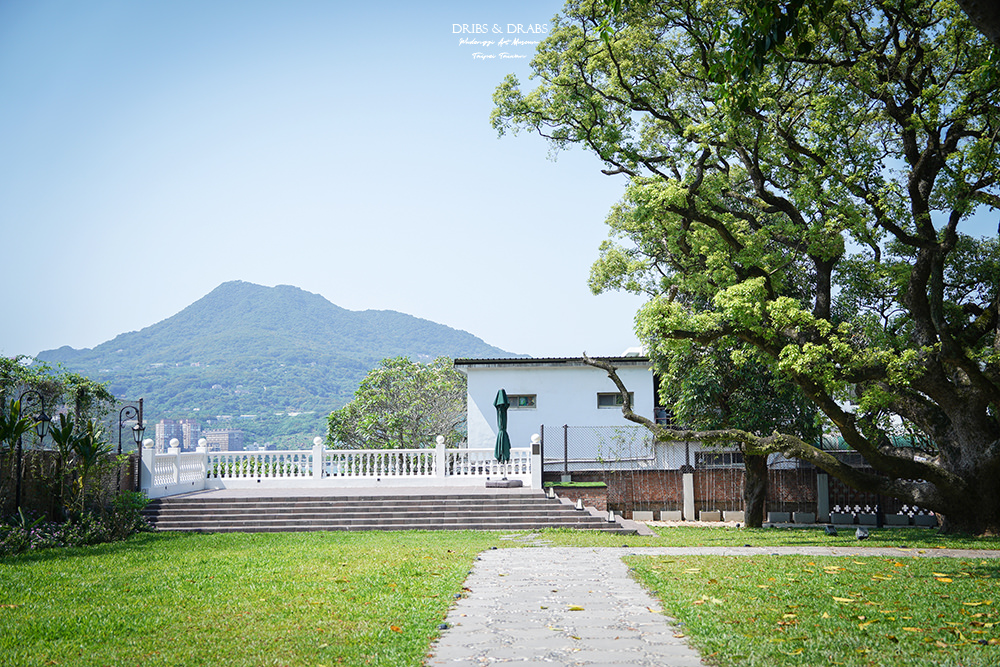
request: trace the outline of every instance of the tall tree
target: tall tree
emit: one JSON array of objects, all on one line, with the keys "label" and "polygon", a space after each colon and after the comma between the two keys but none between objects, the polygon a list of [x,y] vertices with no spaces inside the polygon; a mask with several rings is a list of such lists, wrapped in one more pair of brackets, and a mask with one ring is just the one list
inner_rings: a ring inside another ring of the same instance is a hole
[{"label": "tall tree", "polygon": [[[821,435],[817,409],[802,393],[798,387],[786,381],[744,348],[731,342],[710,348],[689,344],[666,346],[649,351],[661,379],[659,390],[662,404],[670,406],[677,423],[698,430],[739,428],[759,436],[766,436],[776,431],[793,434],[808,442],[816,442]],[[744,497],[747,527],[760,527],[764,522],[767,487],[767,455],[744,450],[741,443],[736,443],[744,452]]]},{"label": "tall tree", "polygon": [[[977,205],[1000,209],[1000,72],[989,62],[994,50],[953,1],[896,0],[835,3],[826,19],[843,30],[809,32],[810,50],[785,54],[780,67],[766,67],[736,102],[718,71],[726,66],[719,27],[732,20],[729,2],[669,0],[632,5],[613,18],[610,40],[601,37],[602,8],[589,0],[569,3],[532,62],[539,85],[526,93],[512,76],[496,90],[493,123],[500,132],[529,128],[550,139],[556,148],[581,144],[603,160],[606,173],[628,175],[629,189],[609,218],[612,240],[603,246],[596,270],[605,276],[600,288],[646,289],[657,294],[637,314],[638,333],[649,343],[687,340],[706,345],[731,337],[754,347],[779,372],[797,384],[875,470],[853,468],[790,433],[762,437],[737,428],[691,434],[658,433],[663,438],[737,439],[757,454],[777,451],[811,461],[854,486],[903,499],[945,515],[946,527],[980,531],[1000,528],[1000,308],[1000,251],[996,238],[973,238],[961,232]],[[923,434],[916,448],[896,448],[895,432],[906,427]]]},{"label": "tall tree", "polygon": [[377,448],[420,448],[432,445],[438,435],[444,436],[448,444],[456,444],[464,438],[466,415],[466,377],[455,370],[451,358],[441,357],[429,363],[414,362],[404,357],[386,358],[362,380],[352,402],[329,415],[328,440],[336,446],[356,449]]}]

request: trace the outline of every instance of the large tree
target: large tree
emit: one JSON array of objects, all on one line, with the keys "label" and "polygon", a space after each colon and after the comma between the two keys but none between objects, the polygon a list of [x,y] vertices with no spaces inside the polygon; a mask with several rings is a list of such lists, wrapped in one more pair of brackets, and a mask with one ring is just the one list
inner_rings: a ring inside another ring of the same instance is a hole
[{"label": "large tree", "polygon": [[[995,50],[952,1],[835,2],[826,18],[842,30],[806,32],[809,50],[788,43],[778,66],[764,68],[737,97],[725,82],[724,27],[743,19],[728,1],[633,3],[612,19],[609,40],[599,34],[606,13],[600,3],[570,2],[532,61],[537,87],[526,92],[511,76],[495,92],[494,126],[501,132],[529,128],[550,139],[556,148],[579,144],[598,155],[609,174],[625,174],[630,181],[625,196],[609,217],[612,239],[602,247],[595,287],[654,293],[636,317],[639,334],[652,347],[688,340],[705,346],[730,337],[743,342],[803,390],[874,470],[855,468],[787,432],[763,437],[738,429],[679,434],[658,429],[661,438],[737,439],[757,454],[778,451],[815,463],[853,486],[900,498],[945,515],[946,527],[980,531],[1000,528],[1000,267],[997,238],[974,238],[962,232],[977,206],[1000,209],[1000,74],[990,60]],[[898,433],[907,430],[920,434],[912,447],[899,447]]]},{"label": "large tree", "polygon": [[352,402],[329,415],[328,439],[333,446],[355,449],[418,448],[432,446],[438,436],[444,436],[448,444],[457,444],[465,435],[467,393],[465,376],[454,369],[452,359],[442,356],[429,363],[414,362],[404,357],[386,358],[362,380]]}]

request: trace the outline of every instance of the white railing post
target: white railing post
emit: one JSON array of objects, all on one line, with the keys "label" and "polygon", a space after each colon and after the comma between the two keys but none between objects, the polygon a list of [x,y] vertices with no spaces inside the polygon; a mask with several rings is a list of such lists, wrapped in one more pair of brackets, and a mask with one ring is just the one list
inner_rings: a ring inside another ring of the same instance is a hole
[{"label": "white railing post", "polygon": [[207,477],[208,450],[207,445],[207,439],[203,438],[198,439],[198,444],[196,451],[200,456],[199,460],[201,471],[202,484],[204,485],[204,481]]},{"label": "white railing post", "polygon": [[153,439],[145,439],[142,444],[143,449],[142,454],[142,464],[140,472],[140,490],[145,491],[149,497],[153,485],[156,453],[155,444]]},{"label": "white railing post", "polygon": [[313,448],[312,453],[313,461],[312,465],[313,479],[319,481],[323,478],[324,456],[325,447],[323,438],[317,435],[313,441]]},{"label": "white railing post", "polygon": [[539,434],[533,434],[531,438],[530,466],[531,482],[531,489],[542,489],[543,470],[541,450],[541,438]]},{"label": "white railing post", "polygon": [[446,460],[445,437],[440,435],[436,439],[436,445],[434,458],[435,476],[436,478],[443,479],[446,475],[447,469]]},{"label": "white railing post", "polygon": [[180,454],[180,444],[178,439],[174,438],[169,441],[168,454],[173,455],[173,471],[172,469],[173,484],[176,485],[180,483],[180,462],[179,458]]}]

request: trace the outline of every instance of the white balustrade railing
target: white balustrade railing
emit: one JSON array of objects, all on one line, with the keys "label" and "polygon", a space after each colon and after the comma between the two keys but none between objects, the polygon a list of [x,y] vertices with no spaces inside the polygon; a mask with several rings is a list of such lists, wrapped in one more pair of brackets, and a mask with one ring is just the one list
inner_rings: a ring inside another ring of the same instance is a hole
[{"label": "white balustrade railing", "polygon": [[501,464],[494,459],[492,449],[447,449],[440,437],[436,447],[427,449],[327,450],[321,438],[316,438],[312,449],[288,451],[242,451],[210,452],[203,446],[192,452],[182,452],[176,447],[169,448],[167,454],[157,454],[151,446],[144,446],[142,454],[142,488],[151,499],[197,490],[233,488],[329,488],[355,486],[466,486],[480,484],[489,479],[518,479],[531,488],[541,489],[541,464],[538,442],[533,442],[531,447],[512,448],[510,461]]},{"label": "white balustrade railing", "polygon": [[331,450],[326,452],[324,458],[324,476],[342,478],[419,478],[436,476],[436,451],[427,449],[398,449],[394,450]]}]

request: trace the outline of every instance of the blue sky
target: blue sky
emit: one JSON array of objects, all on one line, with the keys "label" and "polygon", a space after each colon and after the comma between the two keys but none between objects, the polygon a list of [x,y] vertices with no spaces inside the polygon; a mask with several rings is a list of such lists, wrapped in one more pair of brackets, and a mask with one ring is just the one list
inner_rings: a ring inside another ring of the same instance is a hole
[{"label": "blue sky", "polygon": [[[561,7],[561,1],[404,3],[217,0],[39,2],[0,2],[0,221],[4,302],[0,334],[0,355],[30,354],[64,345],[86,348],[165,319],[229,280],[295,285],[351,310],[393,309],[462,329],[506,350],[538,356],[617,354],[635,343],[631,322],[641,299],[627,294],[591,296],[585,281],[605,232],[604,217],[625,188],[622,178],[604,176],[595,157],[573,150],[550,161],[544,140],[528,134],[499,139],[489,123],[493,89],[511,71],[526,80],[532,47],[462,45],[454,24],[498,26],[508,39],[511,26],[545,25]],[[472,54],[504,51],[525,59],[476,59]]]},{"label": "blue sky", "polygon": [[640,300],[627,295],[591,296],[585,281],[606,229],[603,220],[625,183],[602,175],[596,160],[580,152],[564,153],[553,163],[544,140],[530,135],[499,139],[489,123],[493,89],[509,71],[526,79],[532,46],[501,49],[528,58],[482,60],[471,55],[502,50],[461,44],[454,23],[497,26],[548,24],[562,2],[341,3],[329,2],[101,2],[0,3],[0,223],[4,239],[4,307],[0,354],[32,354],[63,345],[86,348],[165,319],[228,280],[295,285],[351,310],[393,309],[466,330],[503,349],[540,356],[619,353],[635,343],[631,320]]}]

